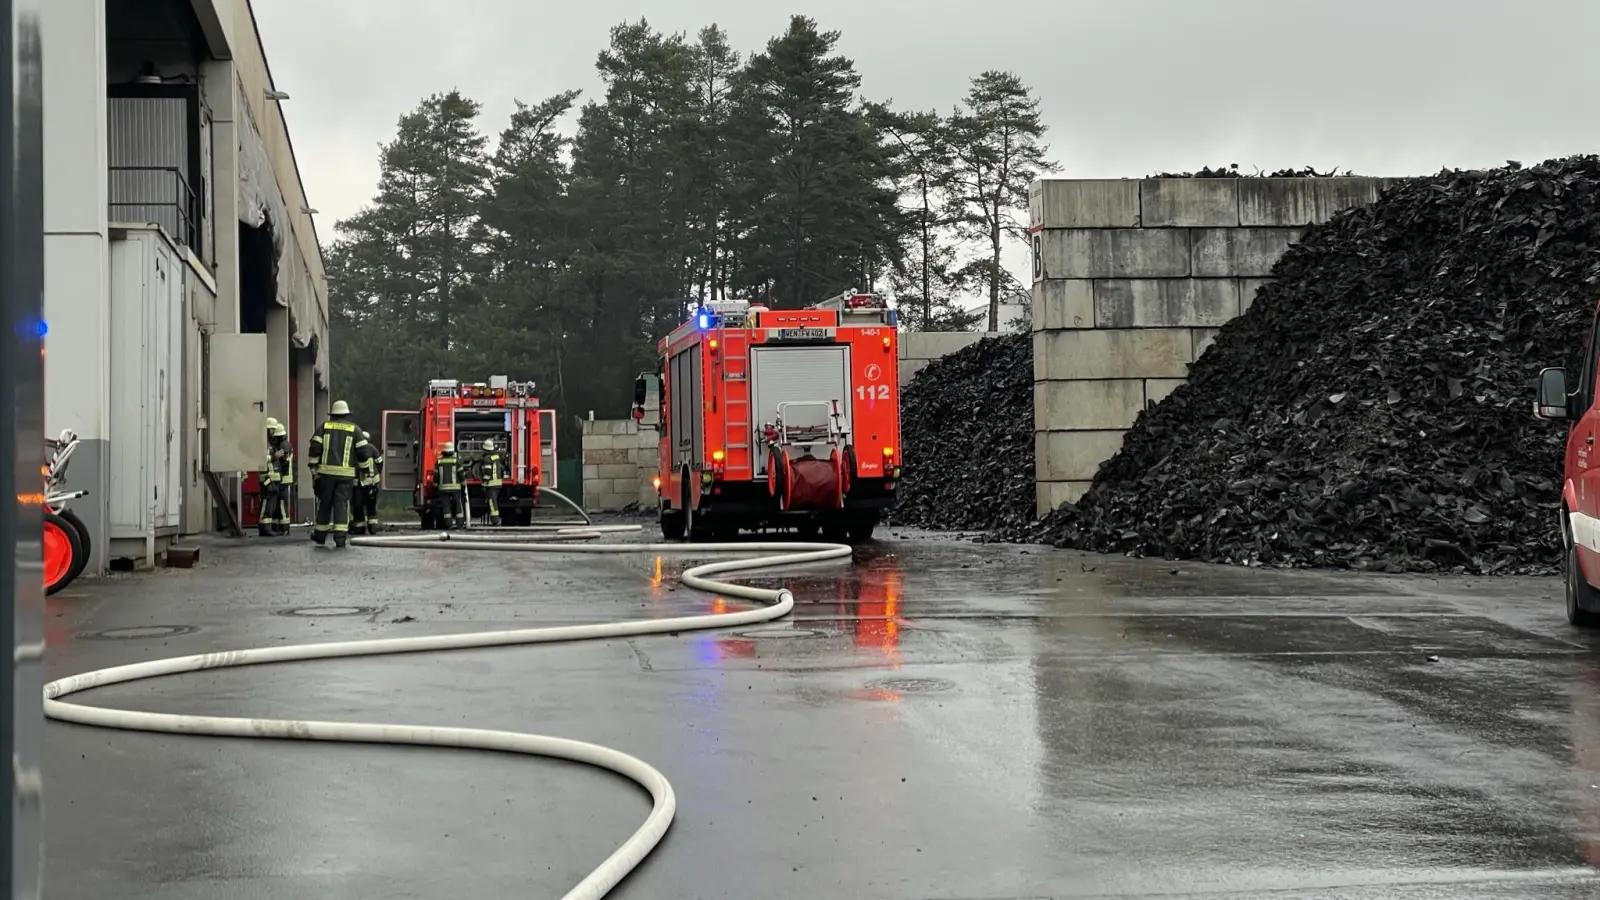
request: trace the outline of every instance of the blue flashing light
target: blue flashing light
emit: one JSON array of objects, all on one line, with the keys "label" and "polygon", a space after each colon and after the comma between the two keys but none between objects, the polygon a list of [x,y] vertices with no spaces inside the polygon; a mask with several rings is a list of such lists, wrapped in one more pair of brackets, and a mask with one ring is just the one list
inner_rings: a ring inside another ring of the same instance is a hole
[{"label": "blue flashing light", "polygon": [[887,323],[890,328],[897,327],[898,319],[897,310],[892,309],[887,312]]},{"label": "blue flashing light", "polygon": [[709,313],[702,311],[697,315],[697,325],[700,330],[708,330],[711,326],[711,317]]},{"label": "blue flashing light", "polygon": [[47,322],[42,318],[35,318],[29,317],[18,321],[15,327],[19,338],[26,340],[32,338],[43,339],[48,331]]}]

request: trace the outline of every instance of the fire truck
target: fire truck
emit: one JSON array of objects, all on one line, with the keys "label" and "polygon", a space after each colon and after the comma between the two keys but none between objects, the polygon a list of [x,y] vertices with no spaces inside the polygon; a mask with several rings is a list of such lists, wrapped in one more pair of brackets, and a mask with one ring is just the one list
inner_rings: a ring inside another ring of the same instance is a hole
[{"label": "fire truck", "polygon": [[659,343],[660,370],[641,375],[635,386],[634,418],[659,430],[659,473],[656,479],[662,531],[666,539],[718,540],[744,529],[794,527],[804,534],[854,541],[867,540],[892,502],[900,472],[897,313],[876,295],[848,292],[808,308],[780,311],[738,300],[704,303]]},{"label": "fire truck", "polygon": [[486,453],[483,442],[491,439],[502,458],[505,486],[499,503],[503,524],[528,526],[539,503],[540,486],[555,488],[555,411],[541,408],[532,382],[512,382],[505,376],[492,376],[486,384],[437,379],[429,381],[419,410],[386,410],[383,415],[381,490],[408,493],[425,529],[443,528],[445,523],[435,478],[435,463],[444,444],[454,443],[468,505],[475,520],[487,515],[487,499],[482,486]]}]

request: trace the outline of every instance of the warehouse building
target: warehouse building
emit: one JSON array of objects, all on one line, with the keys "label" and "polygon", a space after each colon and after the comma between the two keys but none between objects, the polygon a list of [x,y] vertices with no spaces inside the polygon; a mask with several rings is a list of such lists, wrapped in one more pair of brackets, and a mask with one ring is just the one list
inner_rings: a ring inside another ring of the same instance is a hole
[{"label": "warehouse building", "polygon": [[[94,545],[88,575],[120,562],[155,562],[173,539],[224,527],[240,513],[244,476],[259,467],[266,450],[264,419],[270,415],[289,425],[296,447],[328,405],[328,307],[323,260],[280,103],[289,98],[273,84],[249,0],[52,0],[42,5],[45,185],[46,430],[52,436],[70,427],[84,440],[69,466],[69,487],[91,492],[70,504],[88,525]],[[308,503],[309,478],[300,460],[301,507]]]}]

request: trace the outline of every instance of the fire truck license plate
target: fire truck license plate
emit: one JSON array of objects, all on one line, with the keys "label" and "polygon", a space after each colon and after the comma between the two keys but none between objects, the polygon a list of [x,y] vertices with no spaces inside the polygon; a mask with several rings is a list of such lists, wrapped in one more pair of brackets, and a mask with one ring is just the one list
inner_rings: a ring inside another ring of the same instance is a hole
[{"label": "fire truck license plate", "polygon": [[495,398],[474,398],[470,405],[474,407],[491,407],[499,405],[501,401]]},{"label": "fire truck license plate", "polygon": [[829,337],[828,330],[819,328],[783,328],[777,330],[777,340],[824,340]]}]

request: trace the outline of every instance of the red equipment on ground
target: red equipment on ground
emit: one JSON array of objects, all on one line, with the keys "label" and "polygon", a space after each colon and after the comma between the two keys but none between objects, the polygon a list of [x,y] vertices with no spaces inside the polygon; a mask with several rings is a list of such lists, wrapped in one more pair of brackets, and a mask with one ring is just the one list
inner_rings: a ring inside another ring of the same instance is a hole
[{"label": "red equipment on ground", "polygon": [[555,410],[541,409],[532,382],[510,382],[506,376],[492,376],[488,383],[468,383],[447,379],[431,380],[419,411],[384,411],[382,490],[409,493],[424,530],[444,527],[440,497],[434,482],[435,463],[444,444],[454,445],[470,509],[475,519],[487,514],[488,505],[481,478],[487,454],[483,442],[491,440],[503,463],[504,483],[499,502],[502,521],[508,525],[530,525],[541,485],[554,488]]},{"label": "red equipment on ground", "polygon": [[663,534],[670,539],[719,539],[740,530],[787,526],[851,541],[867,540],[892,501],[895,484],[900,475],[896,313],[876,295],[851,292],[802,310],[774,310],[740,301],[718,301],[702,306],[660,342],[661,371],[641,375],[635,387],[635,418],[660,430],[658,492]]}]

